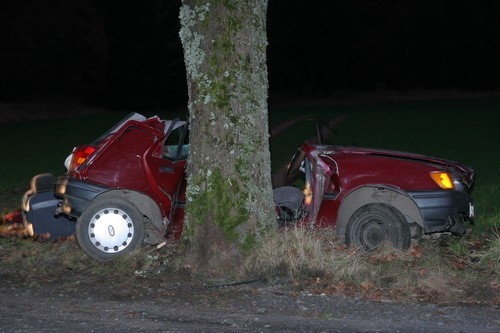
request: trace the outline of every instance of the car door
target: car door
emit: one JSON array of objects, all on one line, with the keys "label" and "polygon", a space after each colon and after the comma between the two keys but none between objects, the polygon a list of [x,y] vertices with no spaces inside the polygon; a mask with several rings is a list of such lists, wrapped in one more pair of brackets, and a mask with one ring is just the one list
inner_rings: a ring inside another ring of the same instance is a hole
[{"label": "car door", "polygon": [[166,138],[163,144],[161,158],[158,159],[157,170],[158,186],[173,200],[181,182],[185,176],[185,168],[189,152],[189,145],[188,124],[183,121],[174,121],[166,123],[167,127]]}]

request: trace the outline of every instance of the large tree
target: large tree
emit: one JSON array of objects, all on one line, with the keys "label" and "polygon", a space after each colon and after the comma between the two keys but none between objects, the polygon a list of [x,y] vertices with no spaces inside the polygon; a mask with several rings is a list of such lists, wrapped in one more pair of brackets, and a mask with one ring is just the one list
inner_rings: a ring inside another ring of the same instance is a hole
[{"label": "large tree", "polygon": [[272,226],[275,219],[272,197],[267,105],[268,87],[266,56],[267,41],[266,30],[267,0],[183,0],[180,12],[181,29],[180,35],[183,46],[188,85],[190,122],[190,142],[191,148],[188,167],[187,212],[184,234],[190,245],[190,252],[210,269],[223,266],[228,267],[237,262],[242,252],[256,243],[261,235]]}]

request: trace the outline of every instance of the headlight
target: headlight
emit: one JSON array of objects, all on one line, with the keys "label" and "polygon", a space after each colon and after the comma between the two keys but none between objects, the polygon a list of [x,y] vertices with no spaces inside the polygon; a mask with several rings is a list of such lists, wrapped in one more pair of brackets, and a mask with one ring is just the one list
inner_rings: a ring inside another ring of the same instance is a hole
[{"label": "headlight", "polygon": [[447,190],[454,189],[453,180],[452,176],[449,173],[445,172],[437,171],[439,172],[431,172],[430,175],[431,177],[440,188]]}]

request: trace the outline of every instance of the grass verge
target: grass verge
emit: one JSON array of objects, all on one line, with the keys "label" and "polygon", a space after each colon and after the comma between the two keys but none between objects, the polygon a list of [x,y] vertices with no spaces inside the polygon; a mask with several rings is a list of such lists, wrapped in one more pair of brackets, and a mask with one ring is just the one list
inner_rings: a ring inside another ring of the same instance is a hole
[{"label": "grass verge", "polygon": [[[339,294],[379,301],[428,302],[441,305],[465,304],[500,306],[500,239],[498,231],[487,238],[479,239],[475,236],[457,237],[445,234],[425,238],[414,242],[408,251],[401,251],[384,246],[374,251],[368,252],[347,248],[337,240],[334,230],[329,229],[312,231],[294,227],[280,230],[264,239],[261,245],[248,255],[235,273],[225,278],[241,280],[267,279],[270,284],[280,284],[288,289],[305,291],[312,294]],[[143,278],[160,283],[168,278],[168,274],[189,275],[191,271],[183,265],[176,244],[159,249],[143,247],[141,251],[113,262],[99,263],[88,258],[79,248],[74,237],[51,242],[26,237],[21,226],[3,224],[0,229],[0,277],[13,279],[29,285],[37,285],[55,281],[62,281],[70,277],[80,281],[89,280],[102,281],[119,279],[123,283],[133,285]],[[205,275],[200,277],[209,283],[211,279]],[[221,277],[216,274],[213,279],[220,283]]]},{"label": "grass verge", "polygon": [[365,252],[355,249],[348,249],[338,241],[333,230],[323,230],[309,231],[302,228],[292,228],[279,231],[279,235],[269,235],[260,247],[247,258],[244,267],[244,273],[248,275],[277,276],[287,276],[293,284],[317,294],[347,294],[353,296],[361,295],[369,299],[379,300],[388,299],[392,300],[421,301],[443,304],[465,303],[470,304],[500,304],[499,255],[500,247],[500,239],[497,234],[486,240],[473,237],[462,238],[444,234],[424,238],[413,243],[409,251],[402,251],[384,246],[370,252]]}]

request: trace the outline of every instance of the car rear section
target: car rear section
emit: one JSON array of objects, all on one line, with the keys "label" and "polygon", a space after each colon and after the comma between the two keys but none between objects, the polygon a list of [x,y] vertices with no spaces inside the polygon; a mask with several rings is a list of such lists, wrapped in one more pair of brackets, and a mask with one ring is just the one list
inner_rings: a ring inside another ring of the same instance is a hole
[{"label": "car rear section", "polygon": [[[174,230],[178,236],[182,228],[182,221],[175,209],[183,210],[183,204],[178,200],[179,192],[184,190],[185,167],[189,146],[187,142],[187,123],[179,120],[161,120],[157,117],[146,118],[136,113],[131,113],[91,144],[76,147],[65,162],[68,172],[56,179],[53,175],[37,175],[32,182],[32,189],[26,193],[23,202],[25,220],[35,235],[49,229],[55,236],[59,232],[66,232],[62,227],[71,226],[70,232],[76,235],[77,241],[86,254],[99,261],[107,261],[135,250],[143,243],[156,244],[165,241],[168,230]],[[56,218],[64,222],[62,226],[56,227]],[[176,217],[180,222],[175,226],[172,217]],[[44,219],[37,218],[43,215]]]},{"label": "car rear section", "polygon": [[156,117],[143,120],[131,119],[95,144],[75,148],[68,173],[57,180],[54,193],[62,199],[59,211],[77,219],[76,234],[79,244],[88,255],[97,260],[106,261],[133,250],[143,243],[156,244],[164,241],[171,224],[180,182],[183,180],[188,146],[180,142],[184,135],[178,135],[176,144],[167,144],[166,140],[174,130],[185,131],[186,123],[182,121],[161,121]]}]

